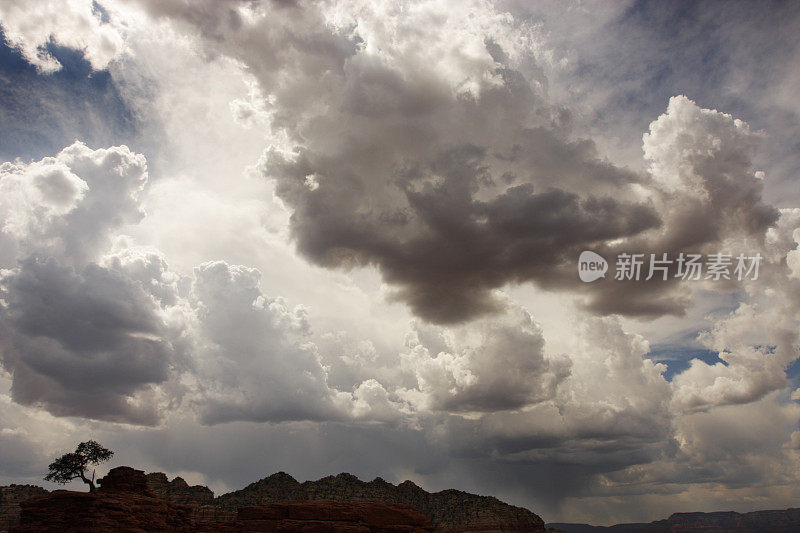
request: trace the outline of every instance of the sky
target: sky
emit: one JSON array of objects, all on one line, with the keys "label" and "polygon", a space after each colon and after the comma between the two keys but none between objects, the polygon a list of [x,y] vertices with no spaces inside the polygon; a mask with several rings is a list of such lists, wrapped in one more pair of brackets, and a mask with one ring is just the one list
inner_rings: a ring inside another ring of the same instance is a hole
[{"label": "sky", "polygon": [[[342,472],[399,483],[408,478],[429,491],[457,488],[527,507],[548,521],[611,523],[655,520],[679,511],[750,510],[796,507],[800,467],[800,145],[800,39],[800,5],[792,2],[411,1],[101,0],[0,0],[0,484],[39,483],[52,459],[92,437],[116,453],[97,473],[122,464],[181,477],[221,494],[281,470],[302,481]],[[582,282],[578,256],[590,250],[606,261],[605,277]],[[688,280],[678,269],[680,254],[700,256],[704,275]],[[624,254],[643,254],[642,276],[622,279]],[[724,276],[713,276],[713,256],[731,261]],[[739,255],[760,269],[735,274]],[[656,258],[669,266],[646,280]]]}]

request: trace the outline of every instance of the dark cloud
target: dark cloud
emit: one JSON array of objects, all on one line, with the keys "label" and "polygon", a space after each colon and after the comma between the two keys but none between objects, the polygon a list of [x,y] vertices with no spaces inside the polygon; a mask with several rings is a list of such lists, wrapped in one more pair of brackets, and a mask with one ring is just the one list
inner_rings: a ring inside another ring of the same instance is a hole
[{"label": "dark cloud", "polygon": [[[499,307],[491,296],[491,290],[512,281],[547,280],[552,271],[567,271],[573,279],[574,262],[579,252],[601,241],[633,235],[658,225],[659,219],[648,205],[619,201],[609,197],[582,196],[552,187],[537,193],[532,183],[511,186],[485,201],[475,198],[484,186],[494,187],[494,176],[490,173],[484,149],[468,145],[434,154],[431,162],[420,162],[389,177],[386,187],[398,193],[398,204],[381,209],[366,208],[373,200],[357,192],[371,189],[363,185],[366,176],[339,177],[335,164],[304,151],[294,164],[276,155],[267,161],[264,172],[279,179],[279,194],[296,208],[291,225],[301,253],[324,266],[378,265],[386,280],[398,287],[397,295],[409,304],[417,315],[438,323],[458,322]],[[320,185],[312,191],[304,185],[305,175],[320,175]]]},{"label": "dark cloud", "polygon": [[[397,289],[397,296],[411,305],[416,315],[438,323],[458,322],[498,308],[490,292],[510,282],[533,281],[548,282],[548,278],[574,276],[574,260],[581,251],[603,241],[628,237],[658,226],[660,221],[650,205],[615,199],[604,191],[610,184],[626,185],[636,177],[598,161],[582,161],[563,171],[563,184],[573,188],[580,177],[598,180],[597,194],[573,192],[556,186],[562,176],[556,159],[528,167],[517,149],[515,165],[490,154],[488,148],[466,143],[448,148],[387,152],[378,169],[371,162],[358,163],[370,153],[386,150],[378,145],[380,141],[366,138],[343,148],[334,157],[302,149],[294,160],[273,152],[262,167],[265,174],[278,180],[278,195],[293,207],[292,230],[300,251],[315,262],[327,266],[375,265]],[[520,131],[534,146],[539,138],[565,149],[551,131]],[[512,168],[516,172],[518,184],[506,185],[504,177]],[[306,176],[318,176],[319,187],[307,187]],[[462,105],[467,108],[481,106],[482,99]],[[552,165],[552,175],[541,168]],[[407,124],[412,136],[416,127]]]},{"label": "dark cloud", "polygon": [[23,427],[29,414],[24,412],[6,395],[0,393],[0,448],[4,451],[0,456],[0,476],[11,478],[40,477],[41,473],[48,463],[44,447],[30,433],[29,429]]},{"label": "dark cloud", "polygon": [[[300,252],[314,263],[331,268],[375,265],[394,289],[391,296],[407,303],[416,315],[435,323],[457,323],[502,308],[491,292],[512,283],[532,282],[546,288],[587,293],[587,306],[597,312],[644,316],[682,313],[689,301],[678,282],[582,286],[574,272],[581,250],[667,252],[718,246],[724,238],[739,234],[757,238],[778,218],[775,210],[761,201],[761,185],[749,173],[757,137],[725,114],[701,113],[696,106],[678,101],[667,110],[670,124],[650,134],[645,156],[653,162],[649,173],[636,173],[602,159],[591,140],[576,138],[570,131],[570,111],[548,103],[542,72],[512,60],[488,29],[479,41],[465,43],[471,55],[454,57],[448,65],[427,62],[445,36],[431,36],[425,51],[401,59],[381,51],[381,46],[405,46],[414,32],[385,35],[365,22],[329,26],[312,5],[301,5],[299,27],[280,47],[256,31],[271,35],[281,31],[266,20],[287,15],[262,6],[247,13],[265,15],[235,30],[224,25],[225,16],[205,17],[180,10],[164,14],[194,25],[215,46],[246,64],[259,81],[272,127],[286,134],[292,150],[271,146],[258,168],[276,183],[276,193],[293,211],[289,228]],[[687,138],[704,147],[707,139],[719,139],[705,151],[685,145]],[[212,8],[242,15],[241,5]],[[464,38],[454,28],[451,38]],[[312,81],[312,72],[326,74]]]},{"label": "dark cloud", "polygon": [[[376,266],[395,288],[394,296],[408,303],[418,316],[437,323],[457,323],[500,308],[490,292],[509,283],[531,281],[550,286],[575,286],[574,263],[578,253],[603,241],[626,238],[659,226],[659,217],[648,202],[637,197],[632,187],[649,179],[602,159],[590,140],[575,138],[569,130],[570,112],[547,103],[546,82],[537,67],[516,62],[504,47],[512,46],[501,30],[518,31],[510,23],[490,19],[485,35],[466,35],[450,23],[439,36],[425,25],[400,27],[386,34],[370,20],[343,19],[331,25],[317,5],[301,3],[290,8],[277,4],[203,2],[193,5],[143,1],[149,12],[195,30],[212,53],[224,53],[242,62],[259,82],[272,129],[286,133],[294,151],[269,150],[259,168],[275,181],[278,195],[294,211],[290,226],[299,251],[313,262],[327,267]],[[426,46],[402,58],[390,50],[411,45],[424,34]],[[462,42],[463,50],[451,46],[453,38]]]},{"label": "dark cloud", "polygon": [[155,423],[159,416],[150,405],[136,405],[133,396],[146,385],[164,382],[168,377],[174,349],[166,339],[166,328],[157,315],[157,307],[143,288],[118,273],[90,263],[80,274],[51,260],[30,259],[22,262],[18,269],[6,273],[0,281],[4,303],[0,323],[3,331],[2,360],[4,367],[13,373],[12,397],[19,403],[40,405],[57,415],[75,415],[148,424]]}]

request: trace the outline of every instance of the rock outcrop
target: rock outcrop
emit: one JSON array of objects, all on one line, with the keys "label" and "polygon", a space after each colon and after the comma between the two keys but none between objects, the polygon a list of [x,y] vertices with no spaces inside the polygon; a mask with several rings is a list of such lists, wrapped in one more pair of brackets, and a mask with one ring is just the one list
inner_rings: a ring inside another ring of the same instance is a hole
[{"label": "rock outcrop", "polygon": [[317,533],[429,533],[434,530],[426,517],[407,505],[376,502],[297,501],[277,503],[246,507],[239,509],[236,519],[232,522],[201,525],[198,531],[212,533],[265,532],[278,531],[288,533],[312,532]]},{"label": "rock outcrop", "polygon": [[207,487],[200,485],[196,485],[190,486],[182,477],[176,477],[170,482],[164,473],[151,473],[146,475],[147,486],[151,492],[157,496],[172,502],[182,504],[194,508],[212,504],[214,499],[214,493]]},{"label": "rock outcrop", "polygon": [[195,530],[191,517],[191,509],[185,506],[172,503],[157,497],[148,489],[144,472],[128,467],[119,467],[111,470],[107,476],[99,481],[100,488],[92,493],[58,490],[41,497],[22,502],[20,525],[13,529],[13,533],[65,533],[82,531],[103,532],[129,532],[154,531],[188,532]]},{"label": "rock outcrop", "polygon": [[379,478],[366,483],[349,474],[341,474],[303,483],[298,482],[288,474],[281,472],[258,481],[241,490],[223,495],[215,499],[215,505],[225,510],[233,510],[243,507],[293,500],[324,500],[340,502],[376,501],[392,503],[406,504],[425,515],[438,532],[456,533],[470,531],[499,531],[537,533],[545,531],[543,519],[528,510],[506,504],[495,498],[475,495],[452,489],[430,494],[412,482],[406,481],[396,486]]},{"label": "rock outcrop", "polygon": [[105,477],[98,480],[99,492],[104,494],[106,493],[118,491],[134,493],[150,497],[157,496],[149,490],[146,477],[143,471],[134,469],[131,467],[123,466],[114,468],[108,472]]},{"label": "rock outcrop", "polygon": [[224,509],[214,504],[214,492],[202,485],[189,485],[181,476],[169,481],[165,473],[157,472],[147,474],[147,487],[158,497],[174,503],[184,505],[190,508],[192,512],[192,517],[195,522],[214,522],[233,521],[236,517],[236,509]]},{"label": "rock outcrop", "polygon": [[26,500],[47,495],[48,491],[40,487],[32,485],[13,485],[0,487],[0,533],[7,532],[10,528],[19,524],[21,510],[20,503]]},{"label": "rock outcrop", "polygon": [[214,493],[207,487],[200,485],[189,485],[182,477],[177,477],[170,481],[164,473],[159,472],[147,474],[147,488],[158,497],[177,504],[185,505],[191,509],[193,518],[196,522],[231,521],[236,518],[236,510],[222,509],[214,504]]}]

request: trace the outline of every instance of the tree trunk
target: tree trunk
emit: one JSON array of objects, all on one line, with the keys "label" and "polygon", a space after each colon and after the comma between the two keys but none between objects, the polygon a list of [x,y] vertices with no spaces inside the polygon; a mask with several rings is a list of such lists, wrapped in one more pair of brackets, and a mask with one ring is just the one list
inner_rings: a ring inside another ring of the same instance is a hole
[{"label": "tree trunk", "polygon": [[81,471],[80,476],[80,477],[83,481],[89,485],[89,492],[91,493],[95,492],[96,488],[94,483],[93,480],[91,480],[85,477],[85,475]]}]

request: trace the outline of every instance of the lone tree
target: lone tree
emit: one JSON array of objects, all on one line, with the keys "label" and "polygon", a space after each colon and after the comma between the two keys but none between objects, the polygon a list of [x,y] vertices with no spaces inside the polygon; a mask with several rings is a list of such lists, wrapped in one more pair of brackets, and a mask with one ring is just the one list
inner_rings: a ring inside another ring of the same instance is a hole
[{"label": "lone tree", "polygon": [[49,472],[44,479],[48,481],[65,484],[75,479],[80,479],[89,485],[91,493],[96,489],[94,482],[95,472],[93,468],[91,480],[86,475],[89,465],[96,465],[111,458],[114,452],[105,448],[94,440],[90,440],[79,444],[74,452],[64,454],[49,465]]}]

